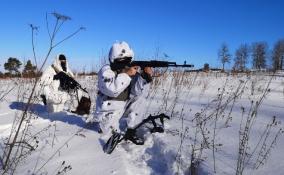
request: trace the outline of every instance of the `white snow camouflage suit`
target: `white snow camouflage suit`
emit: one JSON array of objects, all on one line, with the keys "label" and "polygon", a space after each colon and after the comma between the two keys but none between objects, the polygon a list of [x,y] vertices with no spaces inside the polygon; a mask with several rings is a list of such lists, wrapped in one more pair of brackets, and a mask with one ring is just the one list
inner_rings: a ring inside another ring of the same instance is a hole
[{"label": "white snow camouflage suit", "polygon": [[[48,112],[59,112],[63,111],[65,102],[70,99],[70,97],[68,93],[60,89],[60,81],[58,80],[54,80],[53,77],[57,74],[55,70],[56,69],[60,71],[63,71],[62,67],[61,66],[59,58],[59,55],[57,55],[53,64],[46,69],[43,73],[42,77],[40,78],[39,87],[42,90],[40,91],[42,95],[45,95],[47,104]],[[67,60],[66,61],[66,71],[64,71],[64,72],[68,74],[69,76],[74,77],[74,76],[70,69],[69,68]],[[54,66],[55,68],[52,67]]]},{"label": "white snow camouflage suit", "polygon": [[96,102],[96,107],[95,118],[99,123],[101,128],[106,135],[110,134],[112,130],[120,131],[124,132],[128,127],[132,127],[136,124],[135,118],[137,115],[131,107],[132,105],[138,98],[146,87],[147,85],[147,81],[141,77],[141,76],[138,72],[132,79],[127,73],[117,73],[113,71],[109,65],[104,65],[101,69],[98,74],[98,94]]}]

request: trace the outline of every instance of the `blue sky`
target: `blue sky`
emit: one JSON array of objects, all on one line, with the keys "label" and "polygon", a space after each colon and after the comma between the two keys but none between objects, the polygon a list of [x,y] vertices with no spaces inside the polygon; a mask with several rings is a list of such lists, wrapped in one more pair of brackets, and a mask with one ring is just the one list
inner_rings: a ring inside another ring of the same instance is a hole
[{"label": "blue sky", "polygon": [[[3,70],[3,64],[8,57],[16,57],[22,60],[32,58],[31,33],[28,24],[33,24],[40,27],[36,37],[36,49],[39,59],[43,59],[48,47],[48,37],[45,25],[45,14],[55,11],[69,16],[73,19],[66,23],[58,36],[59,40],[82,25],[87,29],[67,41],[53,51],[49,59],[49,63],[57,53],[65,53],[69,59],[73,69],[80,70],[84,68],[89,70],[96,66],[100,57],[107,54],[110,47],[116,40],[128,42],[133,48],[137,58],[152,58],[157,48],[171,57],[170,61],[181,63],[185,60],[199,67],[206,63],[216,67],[220,65],[217,59],[217,52],[223,42],[227,42],[232,55],[241,43],[251,43],[259,41],[266,41],[271,48],[278,39],[284,38],[284,2],[280,0],[185,0],[64,0],[2,0],[0,7],[0,70]],[[49,17],[51,23],[53,18]]]}]

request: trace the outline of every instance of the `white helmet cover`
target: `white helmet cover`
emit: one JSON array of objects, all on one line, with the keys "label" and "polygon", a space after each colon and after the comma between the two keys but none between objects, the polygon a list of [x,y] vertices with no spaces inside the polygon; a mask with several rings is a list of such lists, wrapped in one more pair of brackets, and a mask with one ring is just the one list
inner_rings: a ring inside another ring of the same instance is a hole
[{"label": "white helmet cover", "polygon": [[109,52],[109,59],[110,63],[114,63],[114,60],[119,60],[117,59],[131,57],[133,61],[134,53],[133,51],[126,42],[122,41],[123,42],[117,42],[113,44]]}]

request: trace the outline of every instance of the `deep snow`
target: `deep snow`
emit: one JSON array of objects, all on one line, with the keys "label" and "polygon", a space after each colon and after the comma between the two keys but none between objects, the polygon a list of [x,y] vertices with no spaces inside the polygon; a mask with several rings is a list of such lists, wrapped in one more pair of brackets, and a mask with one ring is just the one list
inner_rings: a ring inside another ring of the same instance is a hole
[{"label": "deep snow", "polygon": [[[148,134],[145,145],[139,146],[129,143],[120,143],[111,155],[105,154],[102,150],[103,143],[98,132],[96,126],[89,126],[85,124],[86,117],[79,116],[66,111],[49,115],[42,103],[35,101],[31,109],[34,113],[29,133],[34,134],[41,131],[37,136],[39,147],[29,155],[19,164],[15,174],[55,174],[70,165],[71,169],[66,168],[67,174],[115,174],[119,175],[132,174],[187,174],[189,170],[192,146],[196,129],[194,119],[196,113],[200,113],[205,109],[207,116],[215,110],[218,103],[212,100],[218,98],[217,94],[221,92],[226,83],[222,104],[235,92],[240,82],[244,82],[244,93],[232,104],[231,102],[218,118],[215,143],[222,144],[217,150],[215,155],[216,161],[216,174],[235,174],[237,165],[239,138],[239,130],[242,117],[241,109],[244,108],[246,115],[252,100],[257,101],[261,96],[271,76],[262,75],[254,76],[240,75],[236,76],[212,73],[206,74],[189,73],[183,76],[170,74],[166,77],[156,78],[151,87],[136,104],[137,113],[142,114],[136,120],[140,120],[150,114],[166,113],[172,117],[170,121],[166,121],[166,133]],[[9,136],[14,118],[20,115],[31,90],[31,84],[30,80],[18,79],[20,80],[0,80],[1,85],[0,92],[5,91],[10,87],[17,86],[0,103],[0,119],[1,157],[3,152],[4,139]],[[257,117],[251,131],[251,135],[249,144],[252,150],[265,128],[267,123],[275,116],[284,123],[284,77],[274,77],[269,87],[270,91],[259,108]],[[258,154],[252,156],[252,161],[245,167],[244,174],[268,174],[281,175],[284,171],[284,139],[281,135],[265,164],[258,169],[252,169]],[[200,174],[214,174],[212,148],[203,150],[202,159],[199,170]],[[81,77],[77,79],[89,90],[93,103],[93,111],[96,94],[96,77]],[[211,119],[206,126],[212,134],[214,123]],[[234,105],[230,114],[231,120],[225,125],[232,105]],[[275,134],[277,129],[284,126],[280,125],[272,130],[271,135]],[[201,139],[198,135],[197,142],[200,143]]]}]

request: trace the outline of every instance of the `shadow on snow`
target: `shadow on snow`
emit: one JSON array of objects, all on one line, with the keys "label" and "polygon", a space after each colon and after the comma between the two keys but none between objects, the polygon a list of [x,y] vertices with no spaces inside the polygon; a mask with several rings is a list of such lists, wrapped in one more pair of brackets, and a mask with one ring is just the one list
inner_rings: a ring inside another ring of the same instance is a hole
[{"label": "shadow on snow", "polygon": [[[29,106],[29,111],[35,114],[39,117],[41,118],[50,120],[51,122],[56,121],[60,121],[71,125],[75,125],[79,127],[94,131],[98,132],[98,126],[95,124],[89,125],[83,120],[81,116],[75,114],[71,114],[67,112],[63,111],[63,112],[52,113],[48,113],[47,111],[47,107],[43,105],[39,104],[31,104],[30,108]],[[12,102],[9,107],[12,109],[17,110],[21,110],[22,112],[25,108],[27,104],[23,102]]]}]

